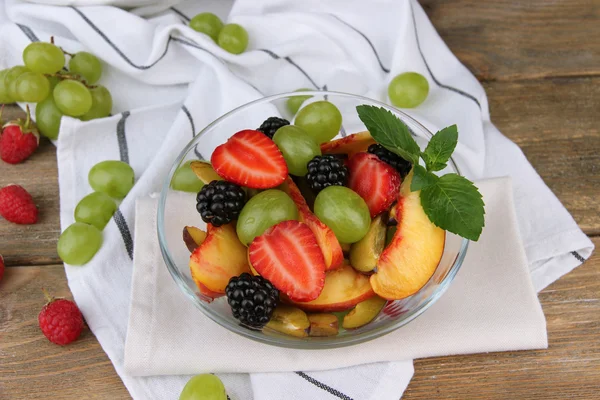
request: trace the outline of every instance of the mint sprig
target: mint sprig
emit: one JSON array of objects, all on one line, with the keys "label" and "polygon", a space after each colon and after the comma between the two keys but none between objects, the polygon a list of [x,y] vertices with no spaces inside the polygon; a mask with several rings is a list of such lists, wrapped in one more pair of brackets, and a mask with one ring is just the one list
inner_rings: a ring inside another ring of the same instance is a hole
[{"label": "mint sprig", "polygon": [[[477,241],[485,224],[484,217],[485,212],[483,199],[478,189],[471,181],[464,177],[453,173],[437,176],[433,172],[441,170],[445,168],[457,144],[458,138],[458,131],[455,125],[442,129],[432,137],[425,150],[421,152],[419,146],[412,137],[408,128],[402,121],[389,111],[384,108],[366,105],[356,107],[360,118],[375,140],[386,148],[413,164],[413,176],[410,189],[414,191],[420,191],[421,204],[426,214],[432,223],[441,228],[470,240]],[[420,157],[424,162],[425,166],[419,165]]]}]

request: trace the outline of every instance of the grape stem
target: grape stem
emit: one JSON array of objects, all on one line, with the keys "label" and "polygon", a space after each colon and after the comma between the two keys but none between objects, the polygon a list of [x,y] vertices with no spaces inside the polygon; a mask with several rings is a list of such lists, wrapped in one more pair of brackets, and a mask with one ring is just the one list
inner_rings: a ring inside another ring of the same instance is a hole
[{"label": "grape stem", "polygon": [[73,53],[70,53],[65,50],[61,47],[59,47],[62,51],[65,54],[71,57],[75,56],[74,55]]},{"label": "grape stem", "polygon": [[56,74],[45,74],[45,76],[50,77],[56,77],[60,79],[61,80],[68,79],[75,80],[80,82],[89,89],[93,89],[97,87],[96,85],[89,85],[85,80],[81,79],[78,75],[64,74],[54,73]]}]

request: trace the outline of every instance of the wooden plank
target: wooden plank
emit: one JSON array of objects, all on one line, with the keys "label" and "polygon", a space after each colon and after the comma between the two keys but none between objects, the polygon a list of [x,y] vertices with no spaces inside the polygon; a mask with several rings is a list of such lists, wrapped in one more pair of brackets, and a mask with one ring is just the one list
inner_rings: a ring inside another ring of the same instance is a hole
[{"label": "wooden plank", "polygon": [[541,78],[553,76],[587,76],[600,74],[600,4],[594,0],[559,0],[555,1],[539,0],[499,0],[491,1],[469,0],[419,0],[436,29],[452,51],[480,80],[507,80]]},{"label": "wooden plank", "polygon": [[[498,353],[425,359],[415,361],[415,375],[405,395],[404,399],[535,399],[596,398],[600,384],[600,256],[597,252],[588,262],[546,289],[540,297],[547,318],[550,346],[548,350]],[[94,395],[98,398],[122,399],[129,398],[123,385],[91,332],[87,329],[80,339],[67,347],[54,346],[44,338],[37,325],[37,315],[45,300],[40,290],[42,285],[55,295],[70,298],[62,265],[8,268],[0,287],[0,398],[21,399],[43,399],[47,398],[80,399],[83,393]],[[600,247],[600,238],[594,238],[594,243]]]}]

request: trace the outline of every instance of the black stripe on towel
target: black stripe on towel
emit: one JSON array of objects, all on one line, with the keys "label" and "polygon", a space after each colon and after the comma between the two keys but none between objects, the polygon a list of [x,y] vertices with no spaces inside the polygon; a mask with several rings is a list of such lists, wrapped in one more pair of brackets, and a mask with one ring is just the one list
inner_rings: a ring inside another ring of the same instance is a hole
[{"label": "black stripe on towel", "polygon": [[126,119],[130,116],[130,111],[126,111],[121,114],[122,118],[118,121],[117,126],[117,136],[120,156],[120,160],[126,163],[129,163],[128,147],[127,142],[125,130]]},{"label": "black stripe on towel", "polygon": [[356,32],[365,39],[373,51],[374,54],[381,68],[384,72],[389,73],[390,69],[385,67],[382,62],[380,57],[375,47],[368,37],[363,33],[356,28],[340,18],[333,14],[328,14],[333,17]]},{"label": "black stripe on towel", "polygon": [[[192,116],[188,108],[184,105],[182,105],[182,110],[185,114],[187,117],[191,127],[192,135],[194,137],[195,137],[197,133],[196,134],[195,125]],[[197,158],[201,160],[206,160],[198,150],[197,145],[195,146],[194,147],[194,152]]]},{"label": "black stripe on towel", "polygon": [[185,14],[178,10],[174,7],[170,7],[171,10],[177,14],[183,19],[187,22],[189,22],[191,19],[185,15]]},{"label": "black stripe on towel", "polygon": [[40,40],[39,39],[35,34],[29,27],[19,24],[16,25],[22,30],[22,31],[31,41],[32,42],[37,42]]},{"label": "black stripe on towel", "polygon": [[118,208],[113,217],[123,239],[126,250],[130,259],[133,259],[133,242],[131,234],[126,221],[123,215]]},{"label": "black stripe on towel", "polygon": [[306,71],[302,68],[289,57],[288,56],[284,57],[283,58],[278,55],[272,51],[267,49],[259,49],[259,51],[261,51],[267,54],[273,58],[274,59],[283,59],[291,65],[293,66],[305,76],[317,90],[322,90],[309,75]]},{"label": "black stripe on towel", "polygon": [[435,77],[426,60],[422,50],[420,44],[417,27],[416,20],[412,4],[411,2],[411,11],[416,40],[417,45],[419,52],[426,67],[429,73],[436,84],[441,87],[459,94],[468,98],[475,102],[481,110],[481,106],[478,100],[473,96],[459,89],[443,84]]},{"label": "black stripe on towel", "polygon": [[587,260],[581,256],[577,251],[572,251],[571,253],[576,259],[582,263],[583,263]]},{"label": "black stripe on towel", "polygon": [[164,58],[168,51],[170,43],[173,38],[169,37],[163,53],[159,58],[152,63],[148,65],[137,65],[120,49],[108,38],[106,34],[99,29],[89,18],[78,9],[72,6],[68,7],[72,9],[99,35],[125,60],[128,64],[137,69],[144,70],[151,68]]},{"label": "black stripe on towel", "polygon": [[329,386],[319,381],[314,378],[309,376],[303,372],[296,372],[296,374],[312,384],[325,391],[343,400],[353,400],[352,398]]}]

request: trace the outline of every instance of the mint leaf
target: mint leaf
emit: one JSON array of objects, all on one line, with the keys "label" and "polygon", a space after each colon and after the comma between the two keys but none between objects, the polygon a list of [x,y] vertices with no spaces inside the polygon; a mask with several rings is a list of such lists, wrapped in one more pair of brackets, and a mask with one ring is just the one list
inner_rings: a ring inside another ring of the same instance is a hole
[{"label": "mint leaf", "polygon": [[439,178],[434,174],[426,170],[423,166],[415,164],[413,167],[413,175],[410,188],[412,192],[416,191],[421,190],[432,185],[436,184]]},{"label": "mint leaf", "polygon": [[439,178],[436,183],[423,189],[420,194],[422,207],[429,218],[436,226],[470,240],[477,241],[481,234],[484,224],[484,203],[481,195],[472,182],[465,178],[456,174],[446,174]]},{"label": "mint leaf", "polygon": [[420,149],[418,145],[411,135],[407,126],[398,118],[392,113],[384,108],[367,105],[360,105],[356,107],[359,117],[376,142],[413,164],[417,165],[420,154]]},{"label": "mint leaf", "polygon": [[457,144],[458,138],[457,125],[452,125],[437,132],[431,139],[422,155],[428,171],[438,171],[443,169],[447,166],[447,162],[452,154]]}]

